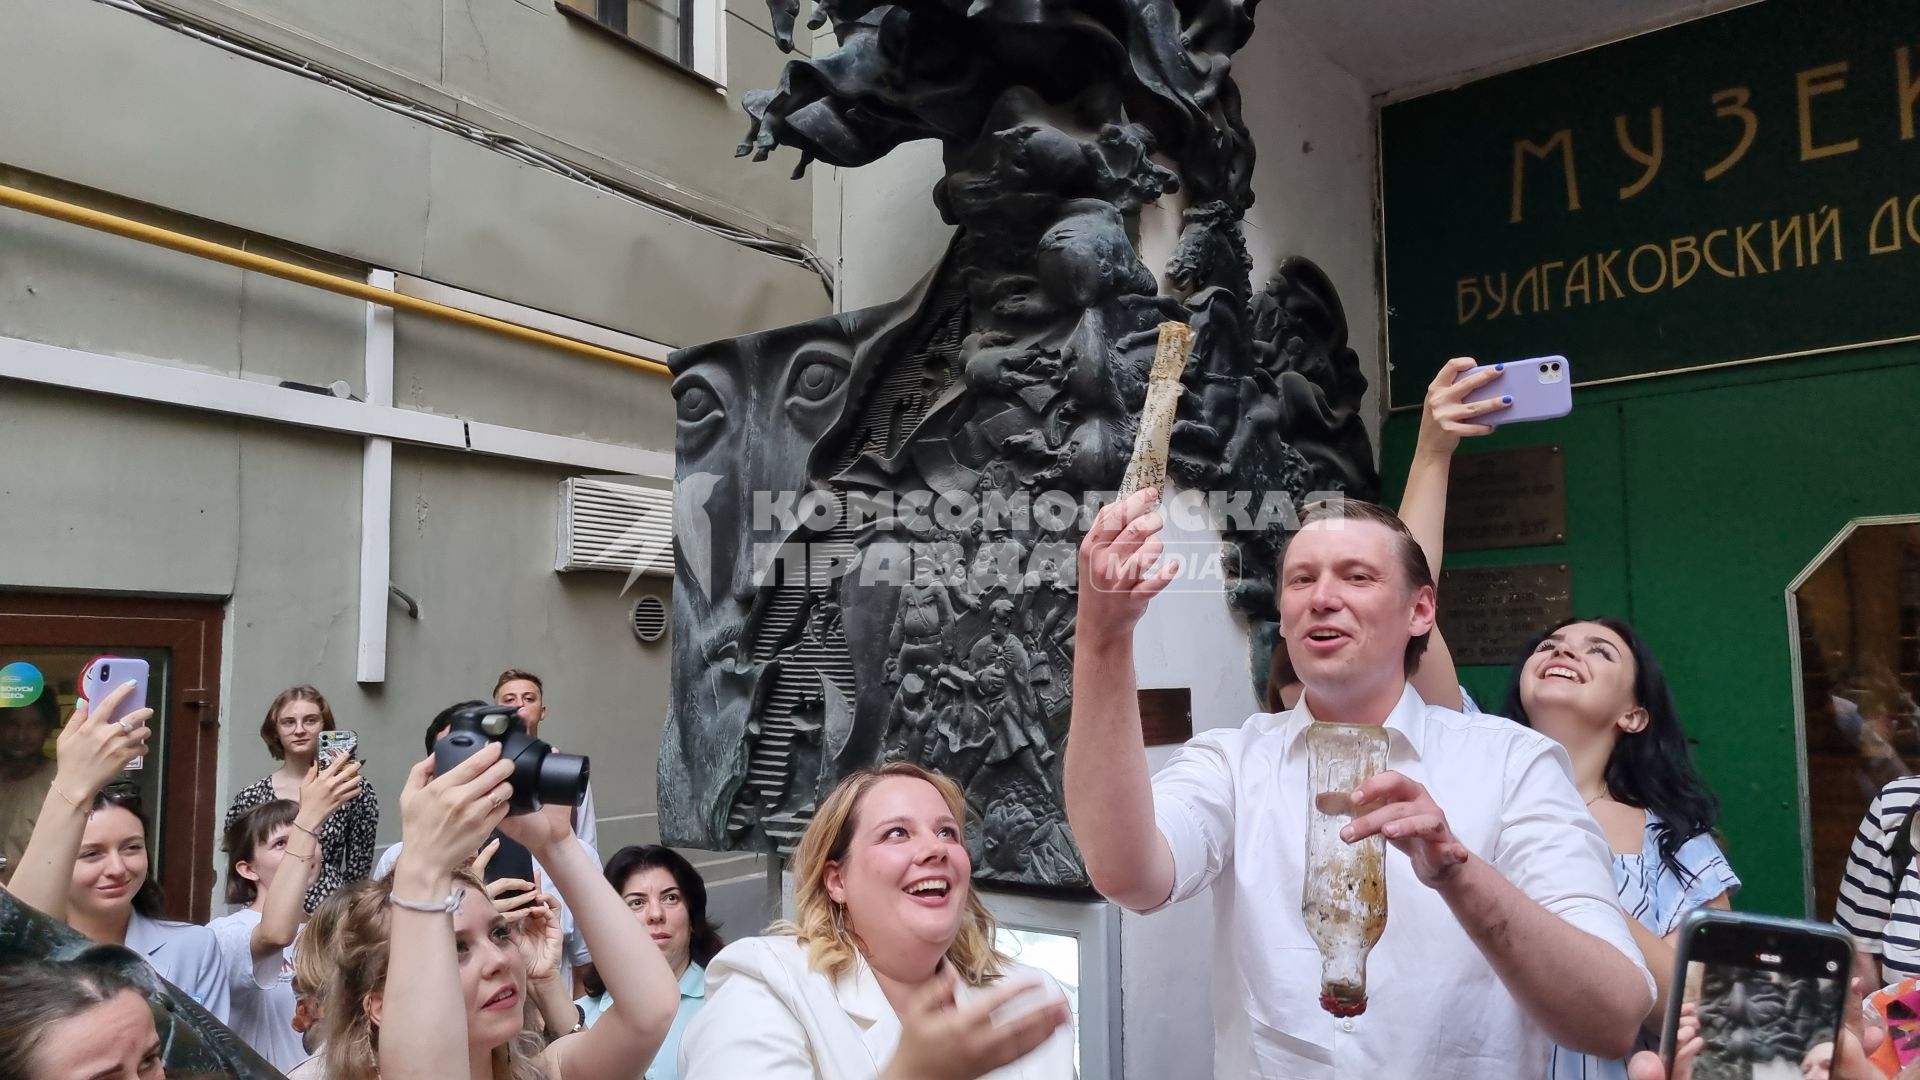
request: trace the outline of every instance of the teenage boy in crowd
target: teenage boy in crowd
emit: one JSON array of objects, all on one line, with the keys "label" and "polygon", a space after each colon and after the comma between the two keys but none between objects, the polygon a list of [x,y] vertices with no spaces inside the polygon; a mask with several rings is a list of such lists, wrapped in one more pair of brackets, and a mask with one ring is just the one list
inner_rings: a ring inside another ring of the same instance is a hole
[{"label": "teenage boy in crowd", "polygon": [[[535,673],[511,667],[497,677],[494,692],[494,703],[498,705],[516,705],[530,735],[539,739],[541,726],[547,715],[543,682]],[[576,836],[597,852],[597,827],[592,786],[590,780],[581,801],[573,812],[573,825]]]}]

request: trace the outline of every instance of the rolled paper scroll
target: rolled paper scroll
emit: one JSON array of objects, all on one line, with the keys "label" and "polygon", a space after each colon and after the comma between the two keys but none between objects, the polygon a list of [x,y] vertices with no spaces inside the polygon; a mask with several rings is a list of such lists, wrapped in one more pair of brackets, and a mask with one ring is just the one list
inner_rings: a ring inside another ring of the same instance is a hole
[{"label": "rolled paper scroll", "polygon": [[1188,324],[1168,321],[1160,324],[1156,354],[1149,376],[1146,394],[1133,450],[1118,496],[1123,499],[1142,488],[1163,486],[1168,468],[1168,454],[1181,388],[1180,379],[1192,349],[1193,331]]}]

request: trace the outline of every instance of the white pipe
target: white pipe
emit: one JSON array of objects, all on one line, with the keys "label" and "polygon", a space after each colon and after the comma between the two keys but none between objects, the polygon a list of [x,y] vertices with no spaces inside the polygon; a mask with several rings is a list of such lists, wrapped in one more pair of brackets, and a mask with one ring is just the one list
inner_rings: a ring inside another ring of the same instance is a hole
[{"label": "white pipe", "polygon": [[[393,440],[378,436],[365,439],[363,459],[356,679],[362,684],[384,682],[386,673],[391,549],[391,521]],[[368,406],[391,408],[394,374],[394,312],[391,307],[369,303],[366,307],[365,362],[365,393]],[[393,290],[396,276],[392,271],[376,269],[369,272],[368,283],[374,288]]]},{"label": "white pipe", "polygon": [[484,454],[600,472],[671,480],[673,471],[672,453],[523,430],[285,388],[276,384],[195,370],[170,364],[122,358],[0,336],[0,377],[83,391],[295,425],[347,435],[382,437],[409,444]]}]

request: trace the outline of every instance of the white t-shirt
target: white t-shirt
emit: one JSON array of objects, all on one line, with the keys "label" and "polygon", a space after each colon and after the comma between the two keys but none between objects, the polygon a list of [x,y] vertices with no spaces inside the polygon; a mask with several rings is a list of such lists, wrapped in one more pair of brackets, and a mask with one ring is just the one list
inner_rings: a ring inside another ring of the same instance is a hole
[{"label": "white t-shirt", "polygon": [[263,917],[252,909],[241,909],[207,924],[218,942],[230,989],[230,1029],[282,1073],[291,1069],[307,1056],[300,1037],[291,1027],[297,1001],[291,986],[293,951],[291,947],[256,961],[252,958],[251,935]]}]

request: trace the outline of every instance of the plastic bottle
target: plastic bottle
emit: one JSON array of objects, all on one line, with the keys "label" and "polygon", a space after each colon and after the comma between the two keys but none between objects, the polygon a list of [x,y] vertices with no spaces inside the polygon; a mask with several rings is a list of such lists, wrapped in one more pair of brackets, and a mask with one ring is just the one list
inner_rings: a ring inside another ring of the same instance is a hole
[{"label": "plastic bottle", "polygon": [[1387,916],[1384,839],[1377,834],[1353,845],[1341,839],[1340,830],[1355,817],[1350,795],[1363,781],[1386,769],[1387,745],[1385,729],[1376,725],[1347,725],[1315,722],[1307,730],[1310,772],[1307,849],[1302,909],[1307,929],[1323,956],[1322,1007],[1337,1017],[1361,1015],[1366,1009],[1366,957],[1384,932]]}]

